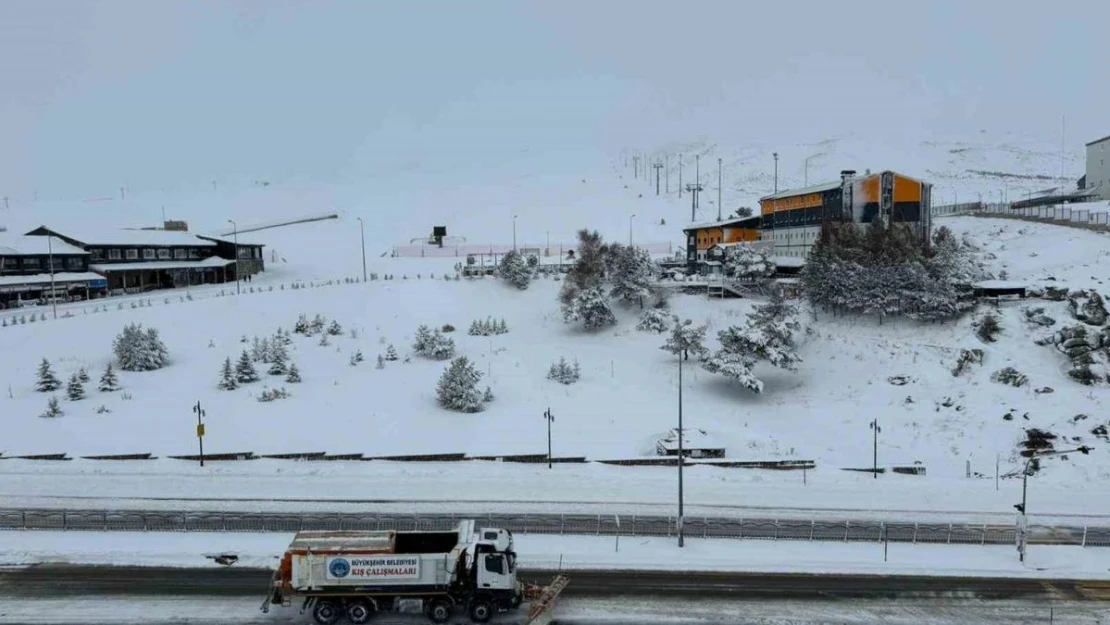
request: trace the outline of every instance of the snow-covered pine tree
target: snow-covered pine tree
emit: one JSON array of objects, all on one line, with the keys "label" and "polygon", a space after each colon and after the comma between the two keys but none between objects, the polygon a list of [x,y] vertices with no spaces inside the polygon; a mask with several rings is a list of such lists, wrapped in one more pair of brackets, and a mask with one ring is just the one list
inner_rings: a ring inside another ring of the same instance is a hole
[{"label": "snow-covered pine tree", "polygon": [[314,317],[310,324],[309,330],[311,334],[319,333],[324,331],[326,326],[326,321],[322,315],[318,313]]},{"label": "snow-covered pine tree", "polygon": [[432,336],[428,326],[421,324],[417,329],[415,334],[413,346],[412,346],[414,353],[421,355],[425,355],[429,347]]},{"label": "snow-covered pine tree", "polygon": [[649,308],[641,313],[637,328],[638,330],[660,334],[667,330],[667,316],[663,310],[658,308]]},{"label": "snow-covered pine tree", "polygon": [[494,333],[498,335],[509,333],[509,329],[506,322],[504,318],[502,318],[497,321],[497,324]]},{"label": "snow-covered pine tree", "polygon": [[259,356],[259,360],[263,363],[267,364],[272,363],[274,346],[269,337],[263,337],[261,340],[261,344]]},{"label": "snow-covered pine tree", "polygon": [[48,402],[46,411],[40,416],[46,418],[54,418],[63,416],[64,412],[61,408],[58,400],[56,396],[51,396]]},{"label": "snow-covered pine tree", "polygon": [[696,358],[702,358],[707,352],[704,342],[708,325],[694,326],[691,319],[680,320],[677,316],[673,316],[671,333],[664,345],[659,348],[676,355],[681,355],[684,360],[688,360],[692,351]]},{"label": "snow-covered pine tree", "polygon": [[489,403],[494,400],[494,396],[490,387],[487,386],[481,400],[484,403]]},{"label": "snow-covered pine tree", "polygon": [[117,376],[112,366],[111,362],[109,362],[106,367],[98,383],[98,390],[101,392],[113,392],[120,389]]},{"label": "snow-covered pine tree", "polygon": [[522,290],[527,288],[532,278],[532,269],[522,255],[517,250],[509,250],[504,256],[498,268],[500,278],[515,287]]},{"label": "snow-covered pine tree", "polygon": [[703,367],[708,371],[722,374],[739,382],[744,386],[757,393],[763,391],[763,383],[753,374],[752,369],[757,362],[765,360],[774,366],[790,371],[796,371],[800,359],[795,351],[793,335],[800,327],[796,319],[797,309],[783,298],[781,290],[775,288],[768,303],[756,307],[749,316],[745,327],[732,326],[718,333],[720,348],[703,362]]},{"label": "snow-covered pine tree", "polygon": [[567,273],[559,294],[559,299],[564,312],[564,319],[577,320],[573,314],[568,314],[567,310],[572,309],[581,292],[591,288],[602,289],[604,279],[606,247],[602,241],[600,234],[583,229],[578,232],[578,246],[574,264]]},{"label": "snow-covered pine tree", "polygon": [[302,379],[298,369],[295,364],[296,363],[291,363],[289,367],[289,371],[285,379],[286,383],[300,383]]},{"label": "snow-covered pine tree", "polygon": [[776,264],[771,256],[758,251],[748,245],[737,245],[728,249],[725,255],[724,266],[726,274],[740,280],[750,280],[759,281],[772,277],[776,270]]},{"label": "snow-covered pine tree", "polygon": [[310,333],[310,322],[305,314],[300,314],[295,324],[293,332],[308,336]]},{"label": "snow-covered pine tree", "polygon": [[288,356],[284,346],[278,342],[277,347],[273,352],[270,364],[267,373],[270,375],[279,376],[287,374],[288,370]]},{"label": "snow-covered pine tree", "polygon": [[248,352],[244,349],[236,365],[235,372],[235,378],[238,383],[243,384],[254,382],[259,380],[259,376],[255,368]]},{"label": "snow-covered pine tree", "polygon": [[333,336],[337,336],[341,335],[343,331],[341,325],[336,320],[332,320],[327,329],[327,333]]},{"label": "snow-covered pine tree", "polygon": [[253,336],[251,340],[250,355],[254,362],[260,362],[263,358],[263,349],[261,339],[257,336]]},{"label": "snow-covered pine tree", "polygon": [[82,384],[87,384],[90,380],[89,375],[85,366],[80,366],[78,373],[78,378]]},{"label": "snow-covered pine tree", "polygon": [[43,358],[38,367],[37,373],[36,390],[39,392],[53,392],[61,387],[61,382],[54,373],[50,363],[46,358]]},{"label": "snow-covered pine tree", "polygon": [[657,268],[647,251],[633,247],[618,246],[612,253],[614,257],[612,264],[613,270],[610,277],[613,286],[610,293],[611,297],[626,304],[638,304],[642,309],[644,298],[652,296],[656,287],[657,275]]},{"label": "snow-covered pine tree", "polygon": [[431,335],[426,352],[427,357],[437,360],[445,360],[451,358],[455,355],[456,347],[453,338],[445,336],[436,328]]},{"label": "snow-covered pine tree", "polygon": [[482,375],[464,355],[454,359],[445,370],[437,384],[436,392],[438,404],[450,410],[471,413],[483,410],[482,396],[477,387]]},{"label": "snow-covered pine tree", "polygon": [[992,343],[997,340],[997,336],[1002,330],[997,316],[988,312],[980,321],[976,330],[976,334],[983,342]]},{"label": "snow-covered pine tree", "polygon": [[141,371],[139,364],[141,357],[141,333],[137,324],[132,323],[124,326],[120,334],[116,336],[113,342],[113,352],[119,363],[120,368],[126,371]]},{"label": "snow-covered pine tree", "polygon": [[318,342],[318,346],[323,346],[325,347],[330,345],[330,342],[328,338],[328,334],[325,332],[320,332],[320,338]]},{"label": "snow-covered pine tree", "polygon": [[168,362],[168,351],[165,345],[161,340],[157,328],[151,327],[144,332],[140,343],[143,359],[141,363],[142,368],[139,370],[148,371],[164,368]]},{"label": "snow-covered pine tree", "polygon": [[78,375],[74,373],[69,380],[67,386],[67,398],[71,401],[77,401],[83,399],[85,396],[85,389]]},{"label": "snow-covered pine tree", "polygon": [[377,357],[377,362],[375,368],[378,369],[384,369],[385,365],[384,364],[385,360],[381,354],[380,353]]},{"label": "snow-covered pine tree", "polygon": [[390,361],[394,361],[398,360],[398,355],[393,345],[394,344],[389,344],[386,351],[384,359]]},{"label": "snow-covered pine tree", "polygon": [[475,336],[481,336],[482,334],[480,323],[478,320],[473,320],[468,330],[468,335]]},{"label": "snow-covered pine tree", "polygon": [[581,322],[586,330],[596,330],[616,323],[616,318],[608,303],[607,298],[601,286],[587,288],[578,292],[569,305],[563,307],[564,322]]},{"label": "snow-covered pine tree", "polygon": [[218,389],[228,391],[237,389],[239,385],[236,375],[229,357],[225,359],[221,368],[220,377],[218,384]]},{"label": "snow-covered pine tree", "polygon": [[718,332],[718,338],[720,345],[720,349],[703,359],[702,365],[707,371],[724,375],[737,381],[743,386],[757,393],[761,392],[764,384],[751,372],[756,360],[746,352],[746,343],[743,338],[744,329],[734,326]]}]

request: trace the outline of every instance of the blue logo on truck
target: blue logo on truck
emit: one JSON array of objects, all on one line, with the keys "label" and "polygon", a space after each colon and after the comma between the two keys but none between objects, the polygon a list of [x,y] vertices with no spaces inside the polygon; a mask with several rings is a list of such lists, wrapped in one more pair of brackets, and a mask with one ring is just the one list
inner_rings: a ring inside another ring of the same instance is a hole
[{"label": "blue logo on truck", "polygon": [[330,574],[336,578],[345,578],[350,572],[351,568],[349,562],[344,558],[335,558],[328,565]]}]

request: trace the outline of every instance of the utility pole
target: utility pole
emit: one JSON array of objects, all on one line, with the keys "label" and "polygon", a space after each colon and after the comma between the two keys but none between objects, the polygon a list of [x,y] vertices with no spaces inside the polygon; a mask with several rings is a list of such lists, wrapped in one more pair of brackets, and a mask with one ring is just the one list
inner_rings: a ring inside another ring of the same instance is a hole
[{"label": "utility pole", "polygon": [[516,221],[518,216],[514,214],[512,217],[512,225],[513,247],[514,252],[517,250],[516,227]]},{"label": "utility pole", "polygon": [[778,194],[778,153],[774,151],[773,155],[774,161],[774,193]]},{"label": "utility pole", "polygon": [[205,434],[205,428],[202,419],[207,414],[201,407],[199,400],[193,408],[193,412],[197,415],[197,419],[196,434],[198,439],[199,453],[199,463],[202,468],[204,464],[203,438]]},{"label": "utility pole", "polygon": [[632,158],[633,165],[634,169],[634,178],[638,178],[638,156],[634,155]]},{"label": "utility pole", "polygon": [[878,472],[877,467],[877,436],[881,431],[876,417],[869,425],[873,432],[873,478],[877,479]]},{"label": "utility pole", "polygon": [[366,250],[364,232],[364,222],[362,217],[357,217],[357,219],[360,224],[360,234],[362,254],[363,283],[367,282]]},{"label": "utility pole", "polygon": [[722,158],[718,157],[718,215],[717,220],[721,222],[722,216],[721,195],[722,173]]},{"label": "utility pole", "polygon": [[57,295],[55,285],[55,271],[52,252],[52,233],[48,232],[47,234],[48,250],[48,261],[50,268],[51,300],[53,313],[53,317],[56,321],[57,317],[56,305]]},{"label": "utility pole", "polygon": [[702,184],[686,184],[686,190],[691,196],[691,222],[696,221],[696,215],[697,201],[699,194],[702,189]]},{"label": "utility pole", "polygon": [[636,217],[636,214],[631,214],[629,218],[629,247],[631,248],[633,244],[633,230],[632,226],[634,217]]},{"label": "utility pole", "polygon": [[[700,187],[700,154],[696,154],[696,175],[695,180],[696,184]],[[700,203],[699,203],[697,194],[695,194],[695,204],[697,208],[700,208]]]},{"label": "utility pole", "polygon": [[1043,457],[1062,455],[1077,452],[1088,455],[1093,448],[1089,446],[1081,446],[1075,449],[1065,450],[1058,450],[1041,452],[1033,451],[1024,464],[1022,474],[1023,479],[1022,486],[1022,503],[1013,505],[1020,515],[1018,520],[1017,535],[1017,547],[1020,562],[1024,563],[1025,559],[1027,543],[1027,479],[1031,473],[1033,460]]},{"label": "utility pole", "polygon": [[665,156],[665,170],[666,168],[665,175],[666,181],[665,186],[666,192],[669,196],[669,171],[670,173],[669,166],[669,154]]},{"label": "utility pole", "polygon": [[655,184],[656,188],[656,196],[660,195],[660,170],[664,167],[663,163],[657,162],[653,166],[656,176]]},{"label": "utility pole", "polygon": [[543,416],[547,422],[547,442],[548,450],[547,454],[548,464],[548,468],[552,469],[552,448],[551,429],[551,425],[554,419],[553,415],[548,407]]},{"label": "utility pole", "polygon": [[678,544],[679,548],[684,547],[684,508],[683,475],[684,454],[683,445],[683,421],[682,380],[683,354],[679,350],[678,357],[679,370],[678,377],[679,385],[678,394],[678,511],[677,524]]},{"label": "utility pole", "polygon": [[241,288],[240,284],[241,276],[240,256],[237,237],[237,225],[235,221],[230,219],[227,221],[233,225],[235,260],[235,268],[236,278],[237,294],[241,294]]},{"label": "utility pole", "polygon": [[678,176],[679,197],[682,198],[683,185],[682,178],[683,168],[683,164],[682,155],[680,152],[678,162],[679,165]]}]

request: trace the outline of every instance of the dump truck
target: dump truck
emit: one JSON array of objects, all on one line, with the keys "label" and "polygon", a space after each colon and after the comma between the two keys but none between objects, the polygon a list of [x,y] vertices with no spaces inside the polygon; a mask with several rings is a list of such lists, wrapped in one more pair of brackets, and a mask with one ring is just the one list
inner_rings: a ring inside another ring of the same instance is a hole
[{"label": "dump truck", "polygon": [[548,587],[523,584],[517,578],[517,562],[512,533],[506,529],[478,528],[474,520],[465,520],[449,531],[301,531],[296,534],[274,573],[261,611],[268,612],[271,605],[291,606],[294,600],[301,600],[301,613],[309,612],[320,625],[331,625],[343,619],[355,625],[370,622],[376,612],[420,610],[433,623],[445,623],[463,611],[475,623],[487,623],[495,614],[517,610],[526,602],[530,608],[522,620],[523,625],[544,625],[550,621],[555,600],[570,580],[558,575]]}]

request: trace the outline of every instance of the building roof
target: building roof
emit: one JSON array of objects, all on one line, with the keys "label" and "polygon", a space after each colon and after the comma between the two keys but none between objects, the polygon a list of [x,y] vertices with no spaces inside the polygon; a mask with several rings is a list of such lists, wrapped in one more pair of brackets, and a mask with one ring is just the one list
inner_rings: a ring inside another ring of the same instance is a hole
[{"label": "building roof", "polygon": [[[51,274],[47,273],[42,274],[22,275],[0,276],[0,287],[5,286],[13,286],[47,284],[51,282]],[[104,280],[104,276],[95,273],[87,272],[72,273],[60,272],[56,272],[53,276],[53,280],[55,284],[67,284],[79,282],[84,282],[100,280]]]},{"label": "building roof", "polygon": [[794,196],[827,191],[835,189],[840,187],[842,183],[839,179],[835,181],[827,182],[802,188],[785,190],[760,198],[760,201],[785,198]]},{"label": "building roof", "polygon": [[719,221],[709,222],[692,223],[683,229],[683,232],[726,226],[735,225],[750,221],[757,224],[761,219],[761,215],[754,215],[749,217],[738,217]]},{"label": "building roof", "polygon": [[89,253],[56,237],[36,236],[0,235],[0,255],[9,256],[16,256],[47,255],[51,253],[59,255],[85,255]]},{"label": "building roof", "polygon": [[86,245],[103,246],[107,245],[160,247],[175,246],[214,247],[215,242],[198,238],[195,234],[180,231],[125,229],[77,227],[58,229],[41,226],[30,232],[43,230],[78,241]]},{"label": "building roof", "polygon": [[[216,235],[207,235],[197,234],[196,236],[201,239],[220,243],[231,244],[236,244],[235,238],[232,236],[228,237]],[[239,237],[237,244],[241,246],[260,247],[264,247],[266,244],[250,241]]]},{"label": "building roof", "polygon": [[90,264],[90,269],[102,274],[111,272],[145,270],[168,270],[191,269],[221,268],[236,262],[236,261],[213,256],[199,261],[157,261],[122,263],[100,264]]},{"label": "building roof", "polygon": [[1095,140],[1086,144],[1085,145],[1085,146],[1089,146],[1104,142],[1108,140],[1110,140],[1110,135],[1108,135],[1101,138]]}]

